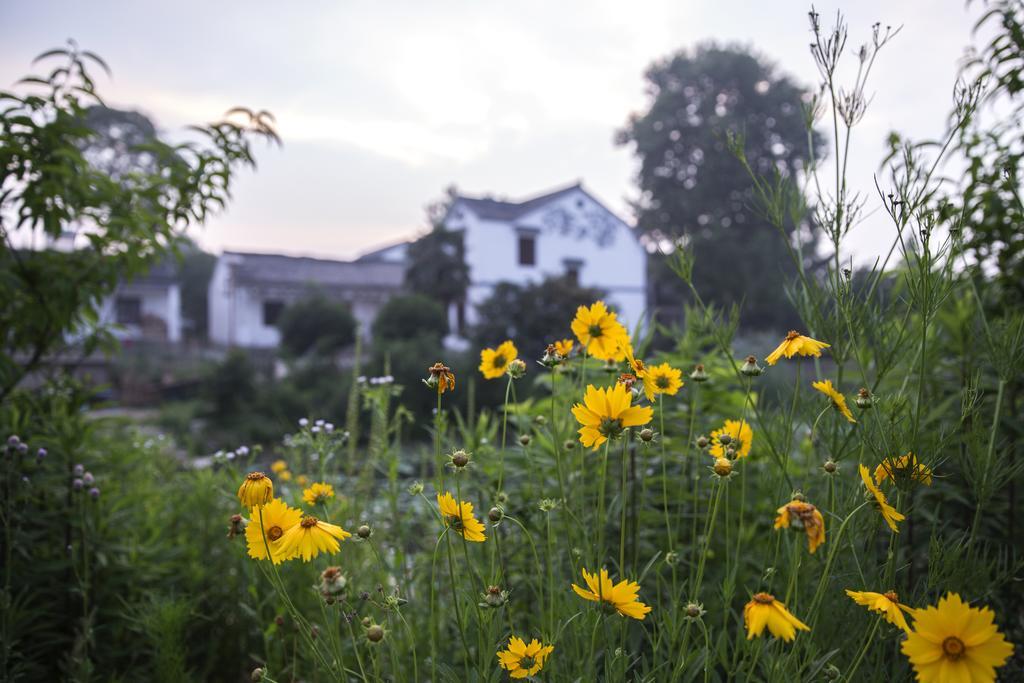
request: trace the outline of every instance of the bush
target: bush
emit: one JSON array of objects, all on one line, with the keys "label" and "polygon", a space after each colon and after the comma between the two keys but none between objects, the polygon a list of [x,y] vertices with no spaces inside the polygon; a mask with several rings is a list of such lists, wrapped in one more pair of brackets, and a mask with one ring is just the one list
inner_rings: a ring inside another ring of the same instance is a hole
[{"label": "bush", "polygon": [[320,295],[291,304],[281,315],[278,325],[281,335],[281,345],[288,354],[298,357],[311,353],[327,355],[338,351],[354,343],[358,324],[346,305],[331,301]]},{"label": "bush", "polygon": [[439,340],[447,334],[448,328],[446,312],[443,306],[435,300],[422,294],[410,294],[391,298],[381,309],[373,325],[373,336],[376,341],[400,340],[427,337]]}]

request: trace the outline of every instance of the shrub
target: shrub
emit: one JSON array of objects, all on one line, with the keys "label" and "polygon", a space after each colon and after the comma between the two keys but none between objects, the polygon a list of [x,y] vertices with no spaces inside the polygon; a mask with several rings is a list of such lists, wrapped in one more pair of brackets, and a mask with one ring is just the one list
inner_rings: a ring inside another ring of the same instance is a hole
[{"label": "shrub", "polygon": [[439,340],[447,334],[448,328],[446,312],[443,306],[435,300],[422,294],[409,294],[391,298],[381,309],[373,325],[373,336],[375,341],[384,341],[410,339],[420,337],[428,337]]},{"label": "shrub", "polygon": [[281,345],[286,352],[295,357],[303,356],[311,353],[328,355],[347,347],[355,341],[357,326],[355,319],[346,305],[329,300],[321,295],[316,295],[310,298],[288,305],[277,323],[281,334]]}]

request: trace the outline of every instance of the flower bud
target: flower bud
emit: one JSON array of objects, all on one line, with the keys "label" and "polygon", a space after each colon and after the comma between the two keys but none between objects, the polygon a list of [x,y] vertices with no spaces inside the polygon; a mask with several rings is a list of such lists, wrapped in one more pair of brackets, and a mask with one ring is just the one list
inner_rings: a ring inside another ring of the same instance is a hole
[{"label": "flower bud", "polygon": [[874,398],[868,389],[862,387],[858,392],[855,402],[858,407],[862,409],[867,409],[873,406],[874,402]]},{"label": "flower bud", "polygon": [[531,443],[532,437],[528,434],[522,434],[519,438],[519,442],[523,447],[527,446]]},{"label": "flower bud", "polygon": [[80,478],[75,478],[72,482],[72,486],[73,490],[77,491],[81,491],[84,487],[84,481]]},{"label": "flower bud", "polygon": [[732,462],[726,458],[716,458],[713,468],[714,472],[720,477],[726,477],[730,475],[732,471]]},{"label": "flower bud", "polygon": [[704,364],[697,364],[694,368],[690,375],[690,379],[695,382],[702,383],[707,381],[709,377],[705,370]]},{"label": "flower bud", "polygon": [[258,683],[264,680],[265,673],[265,669],[258,667],[253,669],[250,675],[250,680],[254,683]]},{"label": "flower bud", "polygon": [[709,439],[705,436],[702,435],[697,438],[696,443],[697,447],[702,450],[707,448],[709,444]]},{"label": "flower bud", "polygon": [[563,448],[566,450],[571,450],[575,449],[576,445],[576,441],[572,439],[567,439],[563,444]]},{"label": "flower bud", "polygon": [[279,627],[283,627],[285,623],[285,620],[283,616],[278,615],[274,620],[275,624]]},{"label": "flower bud", "polygon": [[826,474],[834,474],[838,472],[838,465],[833,460],[829,459],[824,462],[822,466],[823,469]]},{"label": "flower bud", "polygon": [[84,465],[80,464],[76,464],[73,469],[73,473],[75,477],[82,477],[85,472]]},{"label": "flower bud", "polygon": [[239,514],[233,514],[229,519],[229,528],[227,536],[231,540],[236,536],[244,532],[245,527],[244,518]]},{"label": "flower bud", "polygon": [[28,453],[28,444],[23,442],[17,445],[17,450],[18,454],[23,456]]},{"label": "flower bud", "polygon": [[12,435],[8,437],[7,444],[8,448],[15,449],[19,446],[21,442],[20,438],[16,435]]},{"label": "flower bud", "polygon": [[373,643],[379,643],[385,638],[385,631],[382,626],[376,624],[372,624],[367,628],[366,635],[367,640]]},{"label": "flower bud", "polygon": [[460,449],[455,451],[449,456],[451,467],[457,471],[466,468],[470,462],[470,454],[464,450]]},{"label": "flower bud", "polygon": [[829,664],[824,668],[823,673],[825,679],[829,681],[836,681],[840,679],[841,675],[841,671],[833,664]]},{"label": "flower bud", "polygon": [[91,472],[85,472],[82,478],[85,485],[91,485],[94,483],[95,479]]},{"label": "flower bud", "polygon": [[408,491],[411,495],[418,495],[422,493],[424,489],[424,486],[422,482],[417,481],[409,486]]},{"label": "flower bud", "polygon": [[655,433],[652,429],[648,428],[643,428],[639,433],[639,437],[642,442],[648,443],[652,441],[655,437]]},{"label": "flower bud", "polygon": [[42,447],[37,450],[36,456],[39,461],[43,460],[48,454],[47,449]]},{"label": "flower bud", "polygon": [[483,607],[495,609],[501,607],[507,603],[509,598],[509,592],[496,585],[489,585],[483,596],[483,602],[479,604]]},{"label": "flower bud", "polygon": [[717,438],[718,443],[723,446],[729,446],[732,442],[733,439],[731,435],[727,433],[722,433]]},{"label": "flower bud", "polygon": [[506,373],[513,379],[520,379],[526,374],[527,368],[526,364],[522,359],[517,358],[510,361],[506,369]]},{"label": "flower bud", "polygon": [[358,527],[357,532],[357,536],[362,539],[368,539],[372,534],[372,530],[370,526],[364,524]]},{"label": "flower bud", "polygon": [[685,606],[684,610],[686,618],[693,620],[701,618],[705,613],[705,611],[700,603],[695,603],[691,602]]},{"label": "flower bud", "polygon": [[372,620],[368,617],[364,617],[361,621],[361,625],[365,628],[370,628],[368,627],[372,625]]},{"label": "flower bud", "polygon": [[488,512],[488,519],[493,523],[498,523],[503,519],[504,515],[503,510],[496,506],[491,508]]},{"label": "flower bud", "polygon": [[755,356],[749,355],[745,360],[744,364],[741,366],[740,371],[743,375],[750,377],[755,377],[760,375],[763,373],[763,369],[757,364],[757,360]]}]

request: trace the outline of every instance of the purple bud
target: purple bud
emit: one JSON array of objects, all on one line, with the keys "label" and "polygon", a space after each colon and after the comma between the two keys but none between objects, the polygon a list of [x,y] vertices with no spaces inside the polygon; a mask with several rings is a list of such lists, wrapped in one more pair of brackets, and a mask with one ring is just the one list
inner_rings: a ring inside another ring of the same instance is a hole
[{"label": "purple bud", "polygon": [[84,487],[84,481],[80,478],[75,478],[72,483],[72,486],[75,491],[81,491]]},{"label": "purple bud", "polygon": [[7,443],[8,447],[12,449],[16,448],[21,443],[20,438],[16,435],[12,435],[8,437]]},{"label": "purple bud", "polygon": [[42,448],[39,448],[36,455],[37,455],[37,459],[41,460],[45,458],[48,454],[48,451],[44,448],[40,447]]},{"label": "purple bud", "polygon": [[94,483],[95,479],[91,472],[85,472],[82,478],[84,484],[90,486]]},{"label": "purple bud", "polygon": [[88,492],[91,498],[95,500],[99,499],[100,495],[100,489],[96,487],[92,487]]},{"label": "purple bud", "polygon": [[309,424],[309,420],[306,418],[301,418],[298,423],[301,427],[305,427]]},{"label": "purple bud", "polygon": [[28,485],[30,482],[29,478],[26,476],[22,476],[22,483],[26,485]]},{"label": "purple bud", "polygon": [[23,442],[17,445],[17,450],[20,455],[25,455],[28,451],[28,445]]},{"label": "purple bud", "polygon": [[73,471],[75,476],[79,477],[83,476],[84,472],[84,465],[80,464],[76,464]]}]

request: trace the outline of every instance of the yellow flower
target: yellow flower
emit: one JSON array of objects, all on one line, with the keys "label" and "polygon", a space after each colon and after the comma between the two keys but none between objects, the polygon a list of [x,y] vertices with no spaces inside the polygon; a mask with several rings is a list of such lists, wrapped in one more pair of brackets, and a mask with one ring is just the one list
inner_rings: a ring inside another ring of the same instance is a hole
[{"label": "yellow flower", "polygon": [[748,457],[752,447],[753,433],[748,423],[734,420],[726,420],[721,428],[711,432],[711,445],[709,449],[709,455],[717,458],[725,456],[725,447],[720,441],[721,435],[727,435],[732,439],[728,445],[736,451],[736,458]]},{"label": "yellow flower", "polygon": [[681,370],[671,367],[667,362],[656,366],[648,366],[644,377],[645,391],[649,383],[657,394],[675,395],[684,384],[681,378],[682,373]]},{"label": "yellow flower", "polygon": [[874,483],[871,478],[868,468],[860,463],[859,468],[860,474],[866,488],[874,497],[876,504],[882,515],[885,521],[894,533],[899,533],[897,526],[897,522],[904,520],[905,516],[897,511],[892,506],[888,504],[886,497]]},{"label": "yellow flower", "polygon": [[776,600],[770,593],[755,593],[744,609],[744,619],[747,630],[747,640],[761,635],[767,626],[771,634],[788,642],[794,640],[797,629],[809,631],[809,627],[794,616],[787,610],[784,604]]},{"label": "yellow flower", "polygon": [[588,354],[602,360],[620,362],[626,357],[622,349],[629,344],[628,332],[617,319],[616,313],[608,311],[603,301],[597,301],[589,307],[580,306],[570,327]]},{"label": "yellow flower", "polygon": [[898,602],[898,595],[891,591],[883,594],[865,591],[856,591],[845,589],[846,594],[858,604],[866,607],[871,611],[882,613],[888,622],[895,625],[909,633],[910,629],[903,612],[914,615],[915,610]]},{"label": "yellow flower", "polygon": [[247,508],[252,508],[258,506],[267,504],[273,497],[273,483],[266,475],[261,472],[251,472],[246,477],[238,490],[237,495],[242,505]]},{"label": "yellow flower", "polygon": [[643,425],[650,421],[653,415],[653,410],[650,406],[645,407],[631,406],[632,394],[623,384],[617,384],[610,388],[596,388],[592,385],[588,385],[583,404],[576,403],[572,409],[573,414],[582,426],[578,431],[580,440],[584,446],[596,449],[609,438],[616,437],[627,427]]},{"label": "yellow flower", "polygon": [[444,524],[462,535],[467,541],[476,542],[483,542],[486,538],[484,533],[485,527],[473,514],[473,505],[469,502],[457,502],[449,492],[437,495],[437,500]]},{"label": "yellow flower", "polygon": [[948,593],[937,605],[915,610],[915,625],[901,645],[901,649],[912,665],[921,683],[991,683],[996,677],[995,669],[1002,666],[1011,655],[1014,648],[999,631],[994,622],[994,612],[988,608],[973,608],[963,602],[958,594]]},{"label": "yellow flower", "polygon": [[819,546],[825,542],[825,526],[823,517],[818,509],[813,505],[804,501],[795,499],[777,510],[777,515],[774,526],[775,529],[786,528],[792,528],[804,531],[807,537],[809,546],[809,551],[812,555]]},{"label": "yellow flower", "polygon": [[438,361],[432,366],[428,368],[429,375],[425,382],[427,386],[436,390],[440,395],[449,390],[454,391],[455,385],[455,376],[449,367]]},{"label": "yellow flower", "polygon": [[277,543],[277,547],[271,547],[272,552],[281,554],[283,560],[288,560],[300,557],[307,562],[322,552],[333,554],[339,551],[339,541],[348,538],[351,534],[338,526],[321,521],[312,516],[303,516],[299,522],[286,531]]},{"label": "yellow flower", "polygon": [[543,645],[537,639],[533,639],[528,645],[520,638],[512,636],[506,649],[497,653],[501,667],[510,672],[510,678],[517,679],[532,676],[539,672],[542,668],[545,660],[554,649],[554,645]]},{"label": "yellow flower", "polygon": [[881,485],[884,480],[891,477],[897,485],[908,482],[918,482],[928,486],[932,485],[932,470],[918,460],[917,456],[912,453],[895,458],[889,458],[885,460],[875,469],[874,478],[877,484]]},{"label": "yellow flower", "polygon": [[554,342],[555,351],[564,358],[568,358],[572,351],[575,343],[570,339],[564,339]]},{"label": "yellow flower", "polygon": [[299,486],[306,487],[309,483],[309,477],[305,475],[299,475],[295,480]]},{"label": "yellow flower", "polygon": [[[282,555],[275,551],[277,541],[290,529],[299,523],[302,516],[301,510],[289,506],[280,499],[276,498],[265,505],[255,510],[245,532],[249,556],[258,560],[267,559],[267,546],[270,546],[274,564],[279,564],[283,559]],[[262,529],[260,525],[260,510],[262,510]]]},{"label": "yellow flower", "polygon": [[290,470],[284,470],[277,475],[281,481],[287,482],[292,480],[293,476]]},{"label": "yellow flower", "polygon": [[273,473],[277,474],[288,469],[287,463],[283,459],[279,459],[272,463],[271,468]]},{"label": "yellow flower", "polygon": [[303,491],[303,499],[306,504],[310,505],[314,505],[325,502],[329,499],[334,497],[335,493],[332,485],[322,482],[318,482],[313,484],[308,488]]},{"label": "yellow flower", "polygon": [[821,380],[812,383],[812,387],[830,398],[832,402],[833,407],[843,415],[849,422],[853,423],[857,422],[846,403],[845,396],[836,390],[833,386],[830,380],[819,381]]},{"label": "yellow flower", "polygon": [[641,620],[651,611],[651,607],[638,601],[639,583],[623,580],[613,586],[606,569],[600,569],[600,576],[590,573],[584,568],[582,574],[589,590],[572,584],[573,590],[584,599],[601,603],[616,611],[621,615]]},{"label": "yellow flower", "polygon": [[505,373],[508,366],[512,361],[518,357],[518,351],[512,340],[507,340],[494,349],[488,348],[481,350],[480,354],[481,360],[479,369],[486,379],[494,379],[502,377]]},{"label": "yellow flower", "polygon": [[822,348],[829,348],[830,345],[813,339],[791,330],[786,337],[774,351],[765,358],[766,362],[770,365],[774,365],[780,357],[792,358],[794,355],[820,357]]}]

